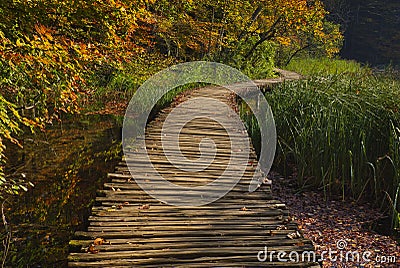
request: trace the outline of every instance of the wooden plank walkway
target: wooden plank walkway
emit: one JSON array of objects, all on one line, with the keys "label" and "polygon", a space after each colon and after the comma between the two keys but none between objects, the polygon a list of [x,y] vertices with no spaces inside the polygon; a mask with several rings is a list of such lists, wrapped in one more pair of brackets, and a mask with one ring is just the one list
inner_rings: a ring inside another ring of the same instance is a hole
[{"label": "wooden plank walkway", "polygon": [[[298,252],[310,251],[314,249],[310,241],[299,234],[296,224],[292,221],[285,205],[272,198],[270,183],[263,184],[256,192],[248,193],[248,187],[254,173],[258,176],[264,176],[255,170],[257,163],[256,154],[252,150],[245,173],[237,185],[226,195],[217,201],[203,206],[194,206],[178,207],[168,205],[153,198],[141,189],[131,177],[126,162],[137,166],[137,173],[151,180],[151,171],[145,170],[140,163],[140,159],[132,159],[129,155],[115,168],[115,173],[109,174],[111,182],[105,183],[104,188],[96,199],[96,204],[93,208],[88,231],[76,233],[75,240],[70,241],[69,267],[265,267],[319,267],[318,263],[308,262],[279,262],[275,253],[263,263],[258,260],[257,254],[267,247],[269,252],[275,251]],[[205,185],[221,175],[228,164],[232,149],[230,139],[249,140],[248,133],[237,125],[228,126],[233,129],[238,129],[233,137],[229,137],[225,129],[219,123],[202,118],[192,120],[181,130],[179,138],[182,153],[189,158],[195,159],[200,156],[199,143],[205,137],[213,139],[218,149],[211,165],[202,172],[190,171],[190,164],[185,172],[176,168],[168,161],[161,146],[161,125],[174,107],[172,106],[161,111],[157,118],[148,124],[146,136],[146,144],[153,164],[159,173],[173,183],[186,186],[194,186]],[[192,92],[183,99],[198,97],[211,97],[232,105],[234,96],[227,90],[221,87],[209,86]],[[210,109],[222,120],[230,114],[222,109],[216,112],[214,107],[202,104],[202,110]],[[182,193],[174,192],[167,188],[160,190],[179,199]],[[213,152],[205,150],[205,154]]]}]

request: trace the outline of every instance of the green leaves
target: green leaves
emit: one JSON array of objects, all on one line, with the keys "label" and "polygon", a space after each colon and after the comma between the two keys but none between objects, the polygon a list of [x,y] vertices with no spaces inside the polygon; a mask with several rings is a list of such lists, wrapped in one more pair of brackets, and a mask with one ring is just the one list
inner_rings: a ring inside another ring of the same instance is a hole
[{"label": "green leaves", "polygon": [[30,182],[26,182],[24,178],[16,179],[9,178],[5,177],[3,173],[1,173],[0,176],[0,200],[5,200],[8,196],[13,195],[17,195],[21,193],[21,191],[25,191],[24,192],[28,191],[28,188],[35,186]]}]

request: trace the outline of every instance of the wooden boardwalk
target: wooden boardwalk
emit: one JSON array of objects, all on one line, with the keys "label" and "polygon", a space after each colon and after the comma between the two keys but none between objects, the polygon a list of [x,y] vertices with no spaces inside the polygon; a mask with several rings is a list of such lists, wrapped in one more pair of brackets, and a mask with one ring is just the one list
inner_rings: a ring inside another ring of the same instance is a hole
[{"label": "wooden boardwalk", "polygon": [[[256,255],[267,247],[268,251],[298,252],[301,257],[301,252],[314,250],[310,241],[300,235],[296,225],[291,219],[286,206],[273,198],[269,183],[263,184],[257,191],[249,193],[248,188],[258,162],[252,150],[244,175],[237,185],[226,195],[217,201],[203,206],[194,206],[178,207],[168,205],[153,198],[141,189],[131,177],[126,162],[136,166],[137,174],[151,180],[151,172],[140,166],[140,159],[132,159],[129,155],[115,168],[115,173],[109,174],[111,182],[105,183],[104,188],[96,199],[96,204],[89,219],[90,223],[87,232],[77,232],[74,240],[70,241],[69,267],[76,267],[284,267],[319,267],[318,263],[308,262],[279,262],[276,253],[268,257],[265,262],[260,262]],[[146,136],[146,146],[150,153],[150,158],[157,171],[170,181],[179,185],[190,186],[205,185],[221,175],[226,167],[232,150],[228,134],[219,123],[200,118],[190,121],[182,130],[179,141],[183,155],[196,159],[200,156],[199,141],[205,137],[213,139],[218,150],[211,165],[202,172],[178,169],[169,162],[163,152],[161,145],[161,127],[168,114],[175,107],[171,106],[160,113],[157,118],[148,124]],[[221,87],[209,86],[192,92],[183,99],[198,97],[211,97],[232,105],[232,93]],[[236,125],[231,125],[232,129],[238,129],[232,139],[249,140],[247,132]],[[224,111],[215,111],[215,107],[202,106],[204,110],[211,109],[222,120],[229,115]],[[166,195],[180,197],[180,192],[173,192],[169,189],[161,189]]]}]

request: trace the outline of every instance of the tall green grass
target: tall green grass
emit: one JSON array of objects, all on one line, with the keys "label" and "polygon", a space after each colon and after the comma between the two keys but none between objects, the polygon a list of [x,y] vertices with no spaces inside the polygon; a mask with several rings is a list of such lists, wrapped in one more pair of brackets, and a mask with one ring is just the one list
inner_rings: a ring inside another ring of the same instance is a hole
[{"label": "tall green grass", "polygon": [[345,60],[341,59],[321,58],[295,58],[284,68],[288,70],[297,72],[302,74],[306,76],[324,76],[338,74],[355,74],[366,71],[366,68],[361,66],[361,64],[355,61]]},{"label": "tall green grass", "polygon": [[[275,166],[288,175],[295,174],[301,187],[312,187],[323,192],[327,198],[333,195],[343,198],[350,196],[355,200],[363,200],[367,199],[388,212],[393,212],[393,227],[398,227],[399,223],[400,145],[400,82],[381,76],[374,76],[366,72],[338,74],[323,76],[314,76],[307,80],[285,83],[279,86],[270,92],[266,93],[266,97],[273,111],[277,130],[278,142]],[[255,120],[242,110],[242,116],[254,138],[259,135]]]}]

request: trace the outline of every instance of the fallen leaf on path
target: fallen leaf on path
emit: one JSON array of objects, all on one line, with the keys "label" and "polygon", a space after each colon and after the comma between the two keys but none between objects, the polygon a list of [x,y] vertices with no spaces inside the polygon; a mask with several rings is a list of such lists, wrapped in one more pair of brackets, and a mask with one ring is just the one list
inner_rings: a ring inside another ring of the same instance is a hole
[{"label": "fallen leaf on path", "polygon": [[140,206],[139,209],[142,210],[149,209],[150,207],[150,205],[148,204],[147,204]]},{"label": "fallen leaf on path", "polygon": [[88,249],[87,252],[92,254],[96,254],[100,251],[96,249],[94,244],[91,244]]},{"label": "fallen leaf on path", "polygon": [[93,244],[96,245],[100,245],[104,244],[105,240],[102,238],[97,238],[95,239]]}]

